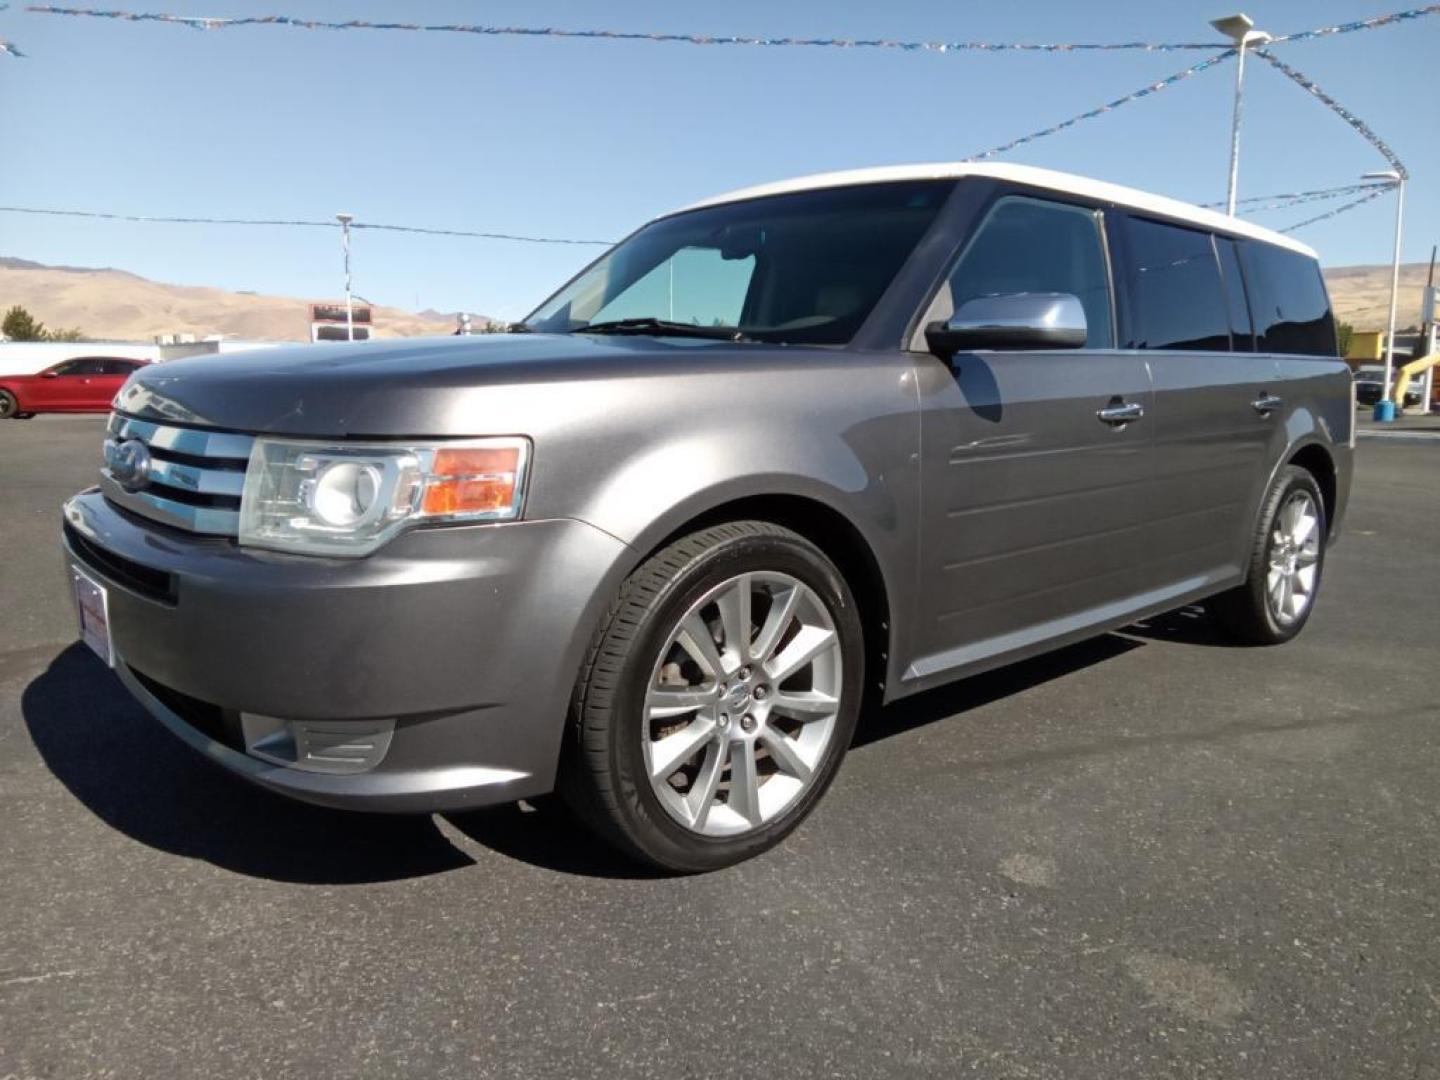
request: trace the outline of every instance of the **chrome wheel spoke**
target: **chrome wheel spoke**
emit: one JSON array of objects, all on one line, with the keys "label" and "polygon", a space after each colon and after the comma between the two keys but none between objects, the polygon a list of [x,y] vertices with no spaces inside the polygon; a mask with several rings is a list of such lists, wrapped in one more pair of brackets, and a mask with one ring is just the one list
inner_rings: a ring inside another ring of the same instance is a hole
[{"label": "chrome wheel spoke", "polygon": [[803,626],[801,630],[790,643],[766,663],[766,673],[777,686],[795,674],[834,644],[836,637],[833,631],[823,627]]},{"label": "chrome wheel spoke", "polygon": [[720,616],[724,637],[725,658],[731,671],[750,660],[750,643],[752,596],[752,584],[750,575],[742,575],[734,584],[717,598],[716,603]]},{"label": "chrome wheel spoke", "polygon": [[685,715],[708,707],[716,703],[718,695],[717,688],[713,686],[697,688],[656,687],[650,690],[647,700],[648,719],[666,719]]},{"label": "chrome wheel spoke", "polygon": [[810,765],[802,758],[799,747],[796,742],[778,730],[771,728],[765,731],[760,740],[770,754],[771,758],[782,772],[803,782],[810,779],[812,772]]},{"label": "chrome wheel spoke", "polygon": [[706,673],[717,680],[726,673],[724,664],[711,632],[697,610],[690,613],[682,623],[675,642],[696,661]]},{"label": "chrome wheel spoke", "polygon": [[765,623],[757,635],[752,647],[752,653],[754,660],[761,662],[768,660],[792,622],[801,599],[799,587],[792,587],[774,598]]},{"label": "chrome wheel spoke", "polygon": [[1297,546],[1303,546],[1314,532],[1318,524],[1318,520],[1314,515],[1306,513],[1297,520],[1296,528],[1292,531],[1291,536]]},{"label": "chrome wheel spoke", "polygon": [[707,823],[729,755],[729,743],[715,742],[707,752],[690,790],[684,799],[690,825],[697,830],[703,830]]},{"label": "chrome wheel spoke", "polygon": [[698,718],[688,726],[651,743],[649,749],[650,775],[654,780],[665,780],[692,757],[698,750],[715,737],[714,724],[705,719]]},{"label": "chrome wheel spoke", "polygon": [[834,714],[838,708],[838,701],[830,695],[814,691],[799,691],[797,692],[777,692],[771,703],[771,709],[791,718],[803,721]]},{"label": "chrome wheel spoke", "polygon": [[759,789],[760,785],[754,746],[747,742],[735,742],[730,747],[730,785],[728,806],[753,827],[761,824]]}]

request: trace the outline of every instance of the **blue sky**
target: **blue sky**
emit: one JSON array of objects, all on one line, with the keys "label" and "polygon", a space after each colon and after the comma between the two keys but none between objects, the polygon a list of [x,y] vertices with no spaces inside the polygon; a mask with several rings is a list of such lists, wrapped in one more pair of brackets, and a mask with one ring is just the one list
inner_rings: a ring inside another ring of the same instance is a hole
[{"label": "blue sky", "polygon": [[[996,54],[732,47],[252,27],[220,31],[30,15],[16,2],[0,16],[0,33],[30,54],[23,61],[0,56],[0,203],[169,215],[324,218],[345,209],[362,220],[571,237],[619,237],[646,218],[717,191],[807,172],[866,165],[963,157],[1153,82],[1199,59],[1197,53]],[[970,3],[729,0],[728,4],[535,2],[316,0],[136,0],[131,8],[210,16],[261,14],[726,34],[1047,41],[1208,40],[1207,19],[1235,10],[1224,1]],[[0,253],[51,263],[117,266],[157,280],[323,298],[341,290],[338,237],[328,231],[86,222],[0,214]],[[1004,159],[1073,171],[1201,202],[1224,197],[1233,70],[1227,63],[1155,96],[1008,154]],[[1286,46],[1281,54],[1372,125],[1411,168],[1404,258],[1420,261],[1440,235],[1440,123],[1432,89],[1440,16],[1391,28]],[[520,317],[597,250],[364,232],[355,238],[355,290],[377,302]],[[1339,119],[1263,63],[1248,68],[1241,196],[1340,185],[1385,162]],[[1300,232],[1329,265],[1389,261],[1394,205],[1390,196]],[[1406,2],[1261,1],[1245,8],[1263,28],[1279,33],[1393,11]],[[1261,215],[1264,224],[1288,225],[1332,204]]]}]

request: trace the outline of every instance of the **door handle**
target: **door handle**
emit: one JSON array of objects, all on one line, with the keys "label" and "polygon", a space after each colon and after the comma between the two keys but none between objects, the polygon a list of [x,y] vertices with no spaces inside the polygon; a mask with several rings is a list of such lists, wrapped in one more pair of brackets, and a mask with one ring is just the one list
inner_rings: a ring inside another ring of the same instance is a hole
[{"label": "door handle", "polygon": [[1119,426],[1141,419],[1144,414],[1143,406],[1138,403],[1125,403],[1117,401],[1102,408],[1096,414],[1098,419],[1107,424]]},{"label": "door handle", "polygon": [[1272,412],[1279,410],[1283,407],[1283,399],[1265,392],[1262,392],[1259,398],[1251,403],[1253,409],[1262,416],[1267,416]]}]

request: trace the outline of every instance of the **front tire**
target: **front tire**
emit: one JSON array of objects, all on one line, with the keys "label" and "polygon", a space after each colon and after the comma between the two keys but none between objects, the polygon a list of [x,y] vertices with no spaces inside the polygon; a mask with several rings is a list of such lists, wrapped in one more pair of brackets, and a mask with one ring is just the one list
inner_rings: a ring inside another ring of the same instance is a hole
[{"label": "front tire", "polygon": [[687,873],[716,869],[749,858],[775,845],[807,816],[835,775],[853,734],[863,689],[863,633],[853,597],[836,567],[819,549],[796,533],[771,523],[741,520],[692,533],[653,555],[626,580],[591,650],[577,687],[572,715],[572,746],[562,771],[561,790],[578,817],[626,854],[662,869]]},{"label": "front tire", "polygon": [[1321,583],[1328,527],[1323,496],[1313,475],[1304,468],[1291,465],[1281,468],[1263,504],[1253,540],[1246,583],[1215,598],[1212,606],[1226,632],[1242,643],[1258,645],[1280,644],[1294,638],[1309,619]]}]

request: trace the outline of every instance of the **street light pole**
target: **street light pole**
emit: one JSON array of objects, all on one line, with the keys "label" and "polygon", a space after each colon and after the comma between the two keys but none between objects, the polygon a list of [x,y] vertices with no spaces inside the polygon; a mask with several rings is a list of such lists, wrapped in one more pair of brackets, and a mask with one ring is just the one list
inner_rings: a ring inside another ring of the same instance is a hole
[{"label": "street light pole", "polygon": [[[1363,174],[1361,178],[1368,180],[1387,180],[1395,186],[1397,193],[1396,218],[1392,262],[1392,278],[1385,355],[1385,377],[1382,400],[1393,400],[1394,391],[1392,384],[1394,373],[1394,343],[1396,330],[1405,184],[1405,176],[1398,170],[1393,169]],[[1404,398],[1402,393],[1398,402],[1393,402],[1397,407],[1403,403]]]},{"label": "street light pole", "polygon": [[342,226],[342,244],[344,259],[344,267],[347,321],[347,340],[354,341],[354,321],[350,257],[350,225],[354,218],[352,214],[346,213],[339,213],[335,216]]},{"label": "street light pole", "polygon": [[1230,163],[1226,207],[1227,215],[1234,216],[1236,208],[1245,61],[1247,49],[1252,46],[1260,46],[1272,40],[1272,36],[1266,32],[1253,29],[1253,21],[1242,12],[1234,15],[1210,21],[1212,27],[1233,41],[1237,50],[1237,74],[1232,123]]}]

